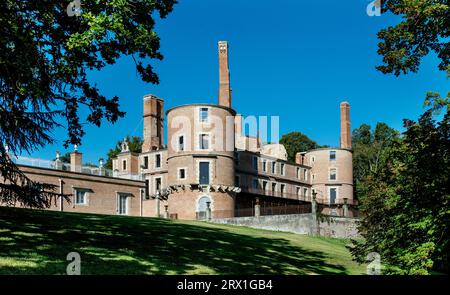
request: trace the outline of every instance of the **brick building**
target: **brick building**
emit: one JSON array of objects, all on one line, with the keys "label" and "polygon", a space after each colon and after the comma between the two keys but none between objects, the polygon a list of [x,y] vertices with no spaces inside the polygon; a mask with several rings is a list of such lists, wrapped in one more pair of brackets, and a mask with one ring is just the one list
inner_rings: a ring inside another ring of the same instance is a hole
[{"label": "brick building", "polygon": [[[164,101],[152,94],[143,97],[143,148],[140,154],[130,152],[125,141],[122,145],[122,151],[113,162],[113,171],[107,171],[100,165],[98,169],[88,169],[82,165],[81,153],[74,151],[71,155],[71,163],[66,168],[57,160],[45,168],[34,165],[20,165],[22,169],[30,178],[60,186],[61,192],[73,194],[71,202],[54,202],[53,210],[132,215],[153,217],[158,216],[183,219],[226,218],[226,217],[310,212],[313,195],[321,211],[327,214],[352,216],[353,194],[353,174],[349,106],[347,102],[341,103],[341,126],[340,147],[319,149],[298,153],[294,163],[288,162],[285,147],[280,144],[262,144],[259,138],[243,135],[244,118],[233,110],[228,61],[228,43],[222,41],[218,43],[219,66],[219,81],[218,104],[192,104],[173,107],[164,114]],[[164,144],[164,122],[167,118],[167,143]]]}]

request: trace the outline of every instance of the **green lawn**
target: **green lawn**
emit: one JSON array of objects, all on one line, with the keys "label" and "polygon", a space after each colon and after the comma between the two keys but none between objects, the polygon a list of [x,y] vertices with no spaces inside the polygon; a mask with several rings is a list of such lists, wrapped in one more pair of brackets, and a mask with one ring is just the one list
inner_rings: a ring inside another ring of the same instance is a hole
[{"label": "green lawn", "polygon": [[199,222],[173,221],[149,218],[66,213],[0,207],[0,274],[65,274],[67,264],[66,257],[69,252],[78,252],[81,256],[81,274],[363,274],[366,266],[355,264],[345,246],[347,241],[341,239],[321,238],[240,227],[218,225]]}]

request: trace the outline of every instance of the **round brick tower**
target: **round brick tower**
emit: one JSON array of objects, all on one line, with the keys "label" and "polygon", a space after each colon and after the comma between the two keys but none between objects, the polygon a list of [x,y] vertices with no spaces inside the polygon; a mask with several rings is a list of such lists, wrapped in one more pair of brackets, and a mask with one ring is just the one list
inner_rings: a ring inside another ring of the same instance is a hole
[{"label": "round brick tower", "polygon": [[[235,192],[233,192],[235,175],[234,164],[234,120],[235,112],[230,108],[221,105],[199,104],[192,104],[173,108],[167,111],[168,129],[168,185],[171,191],[168,200],[169,210],[181,219],[206,219],[208,205],[212,214],[212,218],[234,217]],[[219,211],[214,208],[221,208]]]}]

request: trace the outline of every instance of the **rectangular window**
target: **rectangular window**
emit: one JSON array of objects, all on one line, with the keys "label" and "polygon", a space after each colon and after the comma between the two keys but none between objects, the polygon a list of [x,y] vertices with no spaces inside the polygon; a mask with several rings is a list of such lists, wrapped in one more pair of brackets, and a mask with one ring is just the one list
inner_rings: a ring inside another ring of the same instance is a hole
[{"label": "rectangular window", "polygon": [[308,180],[308,176],[307,169],[304,169],[304,180],[307,181]]},{"label": "rectangular window", "polygon": [[335,188],[330,188],[329,190],[329,194],[330,204],[334,204],[336,203],[337,193],[337,189]]},{"label": "rectangular window", "polygon": [[280,163],[280,165],[281,175],[284,176],[285,174],[285,164],[284,163]]},{"label": "rectangular window", "polygon": [[281,184],[280,186],[280,190],[282,194],[285,194],[286,192],[286,185],[285,184]]},{"label": "rectangular window", "polygon": [[184,151],[184,136],[179,136],[178,141],[178,151]]},{"label": "rectangular window", "polygon": [[199,147],[201,150],[205,150],[209,149],[209,135],[207,134],[200,134],[199,137]]},{"label": "rectangular window", "polygon": [[186,170],[184,168],[180,168],[182,169],[179,169],[179,179],[185,179],[186,177]]},{"label": "rectangular window", "polygon": [[272,162],[272,174],[276,174],[276,162]]},{"label": "rectangular window", "polygon": [[144,159],[144,165],[143,163],[144,169],[148,169],[148,156],[145,156]]},{"label": "rectangular window", "polygon": [[145,181],[145,196],[149,196],[149,191],[150,193],[149,188],[150,186],[149,181],[147,178]]},{"label": "rectangular window", "polygon": [[297,174],[297,178],[300,179],[301,177],[301,169],[297,167],[297,171],[296,169],[297,173],[295,174]]},{"label": "rectangular window", "polygon": [[258,189],[258,178],[257,180],[256,178],[252,180],[252,188],[254,189]]},{"label": "rectangular window", "polygon": [[263,181],[262,184],[262,189],[265,191],[269,190],[268,189],[268,182],[267,181]]},{"label": "rectangular window", "polygon": [[296,192],[297,196],[301,196],[301,191],[300,187],[296,187]]},{"label": "rectangular window", "polygon": [[155,156],[155,168],[160,168],[161,166],[161,156],[162,155],[158,154],[156,155]]},{"label": "rectangular window", "polygon": [[199,119],[200,117],[200,122],[208,122],[209,116],[209,109],[207,108],[200,108]]},{"label": "rectangular window", "polygon": [[155,193],[157,192],[161,192],[162,181],[161,178],[155,178]]},{"label": "rectangular window", "polygon": [[303,192],[304,197],[307,197],[308,193],[308,189],[306,187],[305,189],[304,187]]},{"label": "rectangular window", "polygon": [[263,167],[263,171],[266,172],[267,172],[267,161],[265,160],[262,161]]},{"label": "rectangular window", "polygon": [[252,165],[254,170],[258,170],[258,158],[255,156],[253,156],[253,158]]},{"label": "rectangular window", "polygon": [[272,191],[275,192],[277,191],[277,184],[276,183],[272,183]]},{"label": "rectangular window", "polygon": [[330,161],[335,161],[336,159],[336,151],[330,151]]},{"label": "rectangular window", "polygon": [[202,185],[206,185],[210,184],[210,174],[209,176],[210,170],[210,163],[208,162],[199,162],[199,183]]},{"label": "rectangular window", "polygon": [[124,160],[122,162],[122,170],[125,171],[127,170],[127,162],[128,161]]},{"label": "rectangular window", "polygon": [[124,215],[128,214],[128,208],[127,195],[121,194],[119,194],[118,199],[118,213],[122,215]]},{"label": "rectangular window", "polygon": [[330,168],[330,172],[329,179],[332,180],[337,180],[337,172],[336,168],[332,168],[331,170]]},{"label": "rectangular window", "polygon": [[86,191],[80,190],[76,190],[76,195],[75,204],[80,205],[86,205],[87,203]]}]

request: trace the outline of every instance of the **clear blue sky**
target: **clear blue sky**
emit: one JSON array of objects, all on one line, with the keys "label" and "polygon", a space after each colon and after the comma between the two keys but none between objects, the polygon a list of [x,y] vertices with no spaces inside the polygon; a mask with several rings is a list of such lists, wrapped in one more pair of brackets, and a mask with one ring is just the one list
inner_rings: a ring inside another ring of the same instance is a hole
[{"label": "clear blue sky", "polygon": [[[321,144],[337,146],[339,141],[339,103],[345,99],[351,103],[352,128],[357,128],[361,123],[375,124],[382,121],[398,129],[402,129],[402,118],[416,119],[423,110],[422,105],[426,91],[435,90],[443,94],[448,91],[449,81],[444,73],[437,70],[437,59],[433,56],[427,57],[422,64],[419,73],[400,77],[382,74],[374,69],[382,60],[377,54],[377,31],[396,22],[394,16],[369,17],[366,13],[367,0],[279,1],[260,0],[228,1],[181,0],[169,17],[157,24],[157,31],[161,39],[161,51],[165,57],[162,62],[152,62],[162,82],[158,85],[144,84],[137,75],[132,60],[127,57],[120,59],[118,63],[99,72],[92,73],[90,77],[107,96],[118,95],[121,99],[121,108],[127,112],[126,116],[114,125],[105,124],[100,128],[91,126],[86,128],[87,133],[79,150],[83,153],[84,161],[96,163],[120,139],[129,134],[142,136],[142,96],[151,93],[164,99],[166,109],[182,104],[193,103],[216,103],[218,84],[217,43],[220,39],[229,41],[231,84],[233,91],[233,108],[245,115],[280,115],[280,133],[284,134],[292,131],[301,131]],[[53,132],[58,142],[32,154],[33,157],[53,159],[56,150],[65,151],[61,144],[66,137],[66,130],[58,129]]]}]

